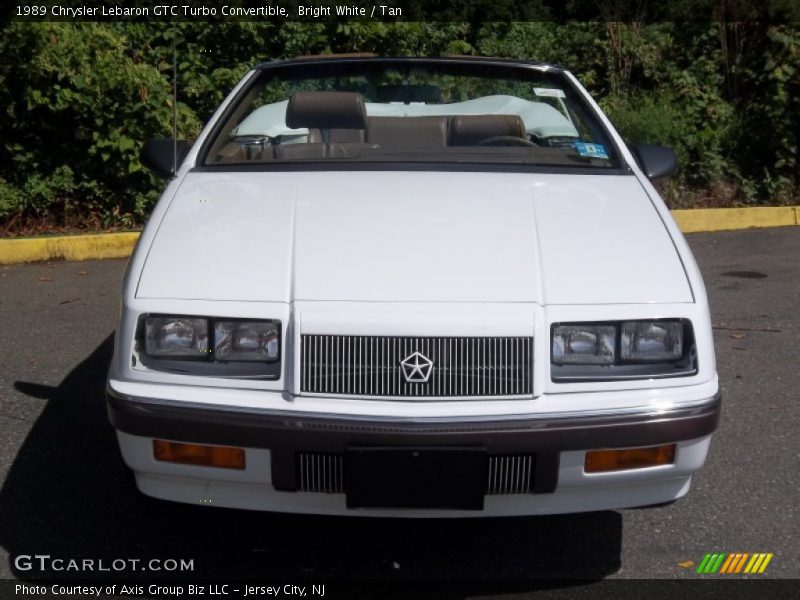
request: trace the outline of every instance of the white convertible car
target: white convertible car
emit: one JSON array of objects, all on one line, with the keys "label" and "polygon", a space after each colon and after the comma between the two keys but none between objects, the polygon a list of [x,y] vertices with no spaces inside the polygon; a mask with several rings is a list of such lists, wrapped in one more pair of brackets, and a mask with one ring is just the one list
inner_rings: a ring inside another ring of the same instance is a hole
[{"label": "white convertible car", "polygon": [[129,264],[108,384],[108,410],[125,461],[145,495],[182,502],[284,512],[407,517],[530,515],[656,505],[681,498],[706,458],[721,406],[706,292],[692,253],[650,181],[675,171],[676,157],[667,147],[626,145],[581,84],[567,71],[550,65],[501,59],[340,57],[266,62],[246,74],[192,145],[155,139],[142,149],[142,163],[172,178],[144,230]]}]

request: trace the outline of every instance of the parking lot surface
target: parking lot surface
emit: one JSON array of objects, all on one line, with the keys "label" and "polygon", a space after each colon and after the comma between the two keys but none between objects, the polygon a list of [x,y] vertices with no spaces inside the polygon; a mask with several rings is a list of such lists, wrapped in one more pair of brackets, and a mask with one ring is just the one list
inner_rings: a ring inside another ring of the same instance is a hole
[{"label": "parking lot surface", "polygon": [[104,408],[104,388],[125,260],[0,266],[0,578],[109,577],[108,573],[69,574],[16,569],[13,558],[26,553],[68,558],[194,559],[194,577],[310,579],[315,578],[407,578],[484,580],[479,597],[532,589],[540,579],[671,578],[697,579],[696,566],[707,552],[769,552],[775,555],[763,577],[800,579],[800,252],[800,227],[688,235],[705,280],[713,313],[718,368],[723,390],[723,415],[706,467],[696,476],[692,491],[682,501],[660,508],[545,517],[467,520],[402,520],[311,517],[225,510],[155,501],[139,494],[119,455]]}]

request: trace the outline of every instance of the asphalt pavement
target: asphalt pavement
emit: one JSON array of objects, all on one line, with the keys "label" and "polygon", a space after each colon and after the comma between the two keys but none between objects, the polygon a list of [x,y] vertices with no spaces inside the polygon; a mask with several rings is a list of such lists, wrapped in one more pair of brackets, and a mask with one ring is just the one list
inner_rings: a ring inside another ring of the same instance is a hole
[{"label": "asphalt pavement", "polygon": [[293,516],[189,506],[154,500],[140,495],[120,457],[104,408],[104,385],[126,260],[0,266],[0,579],[109,578],[114,572],[74,573],[19,569],[13,562],[18,555],[48,554],[53,557],[106,559],[127,558],[194,559],[193,577],[309,579],[314,578],[398,580],[417,577],[435,582],[465,579],[482,583],[462,597],[510,597],[539,587],[542,580],[585,580],[663,578],[699,579],[695,567],[707,552],[769,552],[775,555],[762,578],[800,578],[800,267],[800,227],[687,235],[704,276],[712,307],[718,368],[723,388],[723,416],[707,462],[686,499],[661,508],[528,518],[457,520],[398,520]]}]

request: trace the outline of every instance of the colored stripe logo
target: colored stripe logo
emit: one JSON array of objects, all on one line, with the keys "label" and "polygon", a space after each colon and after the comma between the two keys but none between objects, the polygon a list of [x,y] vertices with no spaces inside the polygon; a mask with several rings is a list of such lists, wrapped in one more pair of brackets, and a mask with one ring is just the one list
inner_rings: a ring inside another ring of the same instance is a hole
[{"label": "colored stripe logo", "polygon": [[697,569],[697,574],[760,574],[764,572],[775,554],[771,553],[707,553],[704,557]]}]

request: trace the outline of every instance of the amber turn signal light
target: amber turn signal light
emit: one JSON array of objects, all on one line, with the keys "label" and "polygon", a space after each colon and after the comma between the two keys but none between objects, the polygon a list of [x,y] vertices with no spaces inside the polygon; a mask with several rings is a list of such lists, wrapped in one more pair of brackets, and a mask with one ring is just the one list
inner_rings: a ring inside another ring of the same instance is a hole
[{"label": "amber turn signal light", "polygon": [[669,444],[653,447],[633,448],[617,450],[600,450],[587,452],[585,456],[585,465],[584,469],[586,473],[593,473],[642,468],[674,463],[676,444]]},{"label": "amber turn signal light", "polygon": [[246,464],[245,457],[245,450],[240,448],[191,444],[157,440],[153,440],[153,446],[154,458],[159,461],[233,469],[244,469]]}]

